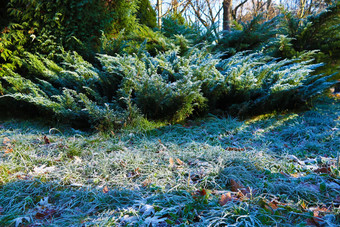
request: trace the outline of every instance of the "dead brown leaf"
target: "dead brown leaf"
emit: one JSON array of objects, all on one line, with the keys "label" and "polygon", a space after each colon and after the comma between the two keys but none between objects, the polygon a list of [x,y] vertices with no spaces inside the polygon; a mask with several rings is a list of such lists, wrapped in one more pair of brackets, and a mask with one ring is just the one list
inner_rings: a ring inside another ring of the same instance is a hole
[{"label": "dead brown leaf", "polygon": [[53,213],[54,215],[57,211],[54,209],[46,209],[44,210],[38,211],[35,216],[36,219],[40,219],[40,220],[44,219],[48,219],[53,217]]},{"label": "dead brown leaf", "polygon": [[232,147],[228,147],[224,150],[229,151],[245,151],[245,148],[240,148]]},{"label": "dead brown leaf", "polygon": [[169,168],[172,168],[170,169],[174,168],[175,165],[174,160],[171,156],[169,159]]},{"label": "dead brown leaf", "polygon": [[178,158],[176,158],[176,162],[180,165],[184,165],[184,162],[182,161]]},{"label": "dead brown leaf", "polygon": [[[238,182],[233,179],[230,179],[231,191],[236,192],[238,192],[237,195],[238,198],[244,199],[248,199],[250,197],[250,189],[249,187],[245,187],[242,183]],[[248,198],[246,198],[247,196]]]},{"label": "dead brown leaf", "polygon": [[14,151],[13,148],[6,148],[5,153],[12,153]]},{"label": "dead brown leaf", "polygon": [[48,137],[46,135],[42,138],[44,139],[44,144],[50,144],[51,143]]},{"label": "dead brown leaf", "polygon": [[9,145],[11,140],[7,137],[6,136],[3,140],[3,145],[7,146],[8,143]]},{"label": "dead brown leaf", "polygon": [[140,176],[139,168],[137,168],[127,174],[127,177],[130,178],[134,178]]},{"label": "dead brown leaf", "polygon": [[229,191],[228,193],[224,194],[222,194],[221,199],[220,197],[219,203],[222,207],[223,206],[229,202],[229,201],[233,201],[234,199]]},{"label": "dead brown leaf", "polygon": [[331,172],[331,168],[329,167],[323,167],[319,168],[313,171],[316,173],[330,173]]},{"label": "dead brown leaf", "polygon": [[147,179],[142,182],[142,187],[144,187],[144,188],[149,186],[150,184],[151,186],[151,180],[149,179]]},{"label": "dead brown leaf", "polygon": [[240,189],[245,187],[240,183],[236,182],[234,179],[230,179],[231,191],[236,192],[238,192],[239,188]]},{"label": "dead brown leaf", "polygon": [[102,191],[104,192],[102,193],[108,193],[109,191],[108,187],[106,186],[105,186]]},{"label": "dead brown leaf", "polygon": [[200,189],[202,190],[198,190],[193,193],[192,194],[193,198],[196,199],[200,198],[206,195],[207,193],[208,192],[204,189]]}]

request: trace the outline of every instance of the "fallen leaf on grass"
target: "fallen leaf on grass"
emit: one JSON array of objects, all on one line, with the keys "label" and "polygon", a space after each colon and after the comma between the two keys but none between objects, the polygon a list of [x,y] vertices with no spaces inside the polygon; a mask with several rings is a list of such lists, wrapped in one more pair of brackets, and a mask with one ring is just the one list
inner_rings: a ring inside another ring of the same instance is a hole
[{"label": "fallen leaf on grass", "polygon": [[6,136],[3,140],[3,145],[5,145],[9,144],[11,140],[7,137]]},{"label": "fallen leaf on grass", "polygon": [[232,147],[228,147],[224,150],[229,151],[245,151],[245,148],[240,148]]},{"label": "fallen leaf on grass", "polygon": [[53,217],[53,216],[57,211],[54,209],[46,209],[44,210],[38,211],[35,216],[36,219],[49,219]]},{"label": "fallen leaf on grass", "polygon": [[184,165],[184,162],[182,161],[178,158],[176,158],[176,162],[180,165]]},{"label": "fallen leaf on grass", "polygon": [[244,187],[241,183],[237,183],[234,179],[230,179],[231,189],[233,192],[237,192],[239,190],[237,189],[244,188]]},{"label": "fallen leaf on grass", "polygon": [[207,195],[207,191],[204,189],[200,189],[202,190],[198,190],[193,193],[192,194],[193,198],[196,199],[200,198]]},{"label": "fallen leaf on grass", "polygon": [[13,148],[6,148],[5,153],[7,154],[8,153],[12,153],[14,151]]},{"label": "fallen leaf on grass", "polygon": [[9,153],[12,153],[14,151],[12,147],[11,140],[7,137],[6,136],[3,140],[3,146],[5,146],[5,150],[4,152],[5,154]]},{"label": "fallen leaf on grass", "polygon": [[[231,191],[236,192],[240,192],[244,195],[243,196],[251,194],[250,193],[250,188],[248,187],[246,187],[241,183],[236,182],[234,179],[230,179]],[[241,196],[243,195],[239,195]]]},{"label": "fallen leaf on grass", "polygon": [[55,166],[47,167],[45,166],[47,165],[43,165],[39,167],[34,167],[34,173],[37,174],[43,174],[48,173],[54,171],[56,167]]},{"label": "fallen leaf on grass", "polygon": [[144,188],[149,186],[150,184],[151,186],[151,180],[149,179],[147,179],[142,182],[142,187],[144,187]]},{"label": "fallen leaf on grass", "polygon": [[265,199],[261,199],[259,202],[261,207],[265,209],[273,214],[275,213],[275,211],[280,207],[278,206],[283,206],[287,205],[287,204],[280,202],[274,199],[270,201],[269,201]]},{"label": "fallen leaf on grass", "polygon": [[303,200],[300,205],[302,209],[306,210],[307,209],[307,205]]},{"label": "fallen leaf on grass", "polygon": [[159,149],[155,152],[158,153],[162,153],[166,151],[167,149],[167,147],[163,144],[161,140],[160,139],[158,140],[159,144]]},{"label": "fallen leaf on grass", "polygon": [[270,208],[274,210],[278,209],[278,205],[279,203],[277,201],[273,200],[271,202],[267,203]]},{"label": "fallen leaf on grass", "polygon": [[313,171],[316,173],[330,173],[331,172],[331,168],[329,167],[323,167],[319,168]]},{"label": "fallen leaf on grass", "polygon": [[18,174],[20,175],[16,175],[16,178],[22,180],[31,180],[32,178],[32,176],[26,175],[22,175]]},{"label": "fallen leaf on grass", "polygon": [[281,174],[284,176],[289,178],[290,176],[290,175],[282,171],[280,171],[280,175]]},{"label": "fallen leaf on grass", "polygon": [[314,217],[320,217],[320,214],[325,213],[329,213],[331,212],[328,208],[324,207],[318,207],[314,208],[310,208],[311,211],[312,209]]},{"label": "fallen leaf on grass", "polygon": [[229,202],[229,201],[233,201],[234,199],[229,191],[228,193],[224,194],[222,194],[221,199],[220,197],[219,203],[222,207],[223,206]]},{"label": "fallen leaf on grass", "polygon": [[139,176],[140,175],[139,168],[137,168],[127,174],[127,177],[130,178],[134,178]]},{"label": "fallen leaf on grass", "polygon": [[109,190],[107,186],[105,186],[102,191],[104,192],[102,193],[106,193],[105,194],[109,192]]},{"label": "fallen leaf on grass", "polygon": [[170,169],[174,168],[175,165],[174,160],[171,156],[169,159],[169,168],[172,168]]},{"label": "fallen leaf on grass", "polygon": [[51,143],[48,137],[46,135],[42,138],[44,139],[44,144],[50,144]]}]

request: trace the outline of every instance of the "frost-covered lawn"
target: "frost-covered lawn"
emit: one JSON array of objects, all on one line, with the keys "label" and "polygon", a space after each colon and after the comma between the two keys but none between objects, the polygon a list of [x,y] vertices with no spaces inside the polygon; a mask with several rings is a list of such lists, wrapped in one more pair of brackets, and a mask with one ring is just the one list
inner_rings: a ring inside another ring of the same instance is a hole
[{"label": "frost-covered lawn", "polygon": [[199,226],[235,224],[240,226],[287,225],[340,225],[340,174],[339,162],[340,140],[340,100],[324,99],[318,102],[313,110],[296,114],[264,115],[243,121],[231,118],[221,118],[211,116],[198,120],[175,125],[165,125],[147,122],[143,127],[117,132],[92,134],[63,127],[55,128],[43,126],[36,122],[16,121],[0,121],[0,226],[111,226],[121,225],[144,226],[157,226],[186,225]]}]

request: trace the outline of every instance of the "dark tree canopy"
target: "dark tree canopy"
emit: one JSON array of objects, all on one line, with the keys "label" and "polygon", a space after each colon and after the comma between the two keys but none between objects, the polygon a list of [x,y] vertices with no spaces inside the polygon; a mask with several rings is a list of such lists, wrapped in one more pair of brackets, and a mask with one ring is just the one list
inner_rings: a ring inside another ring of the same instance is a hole
[{"label": "dark tree canopy", "polygon": [[138,10],[136,15],[139,20],[140,23],[145,25],[151,28],[155,28],[157,26],[157,22],[156,13],[154,9],[153,9],[149,0],[140,0],[138,4]]}]

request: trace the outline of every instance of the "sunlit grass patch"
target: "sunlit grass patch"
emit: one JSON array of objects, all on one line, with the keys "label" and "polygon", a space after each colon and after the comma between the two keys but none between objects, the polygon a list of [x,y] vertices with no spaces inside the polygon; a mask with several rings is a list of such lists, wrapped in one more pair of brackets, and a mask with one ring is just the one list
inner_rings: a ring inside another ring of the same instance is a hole
[{"label": "sunlit grass patch", "polygon": [[51,129],[34,123],[18,121],[0,122],[0,226],[40,223],[44,225],[87,225],[92,226],[137,225],[195,225],[199,226],[232,224],[257,226],[270,225],[306,225],[314,218],[318,223],[339,224],[340,182],[338,155],[340,148],[339,120],[340,104],[332,100],[325,100],[313,110],[296,114],[277,114],[265,115],[246,121],[241,121],[234,118],[221,118],[211,115],[205,118],[173,125],[145,122],[137,128],[127,128],[119,132],[93,133],[67,128]]}]

